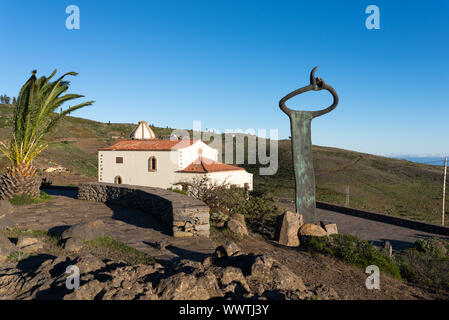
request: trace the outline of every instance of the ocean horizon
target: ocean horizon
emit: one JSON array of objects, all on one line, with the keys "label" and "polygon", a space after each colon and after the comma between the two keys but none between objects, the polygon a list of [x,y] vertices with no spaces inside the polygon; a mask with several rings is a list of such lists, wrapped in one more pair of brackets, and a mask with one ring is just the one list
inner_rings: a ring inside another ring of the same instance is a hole
[{"label": "ocean horizon", "polygon": [[406,160],[417,163],[435,165],[444,166],[445,157],[426,157],[406,156],[394,156],[393,158],[397,159]]}]

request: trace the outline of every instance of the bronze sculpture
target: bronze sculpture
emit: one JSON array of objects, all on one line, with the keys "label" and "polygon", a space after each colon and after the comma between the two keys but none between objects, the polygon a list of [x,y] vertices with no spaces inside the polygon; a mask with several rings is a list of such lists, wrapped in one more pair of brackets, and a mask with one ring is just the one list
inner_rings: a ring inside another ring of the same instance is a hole
[{"label": "bronze sculpture", "polygon": [[[316,208],[315,185],[315,179],[313,166],[311,133],[311,122],[313,118],[326,114],[335,109],[338,103],[338,96],[335,90],[323,80],[320,78],[315,78],[315,73],[317,66],[311,72],[309,85],[294,91],[290,93],[280,100],[279,105],[282,111],[286,113],[290,118],[292,147],[293,163],[295,172],[296,206],[296,212],[302,214],[304,219],[304,223],[315,223],[316,219],[315,208]],[[319,91],[326,90],[332,94],[334,100],[332,105],[327,108],[317,111],[296,111],[289,108],[285,105],[286,101],[299,94],[309,91]]]}]

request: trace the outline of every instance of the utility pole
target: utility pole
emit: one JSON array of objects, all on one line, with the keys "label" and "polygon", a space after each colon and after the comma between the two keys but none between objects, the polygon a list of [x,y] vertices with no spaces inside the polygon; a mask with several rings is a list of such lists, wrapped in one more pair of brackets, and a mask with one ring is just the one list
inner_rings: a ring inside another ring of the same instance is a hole
[{"label": "utility pole", "polygon": [[447,162],[448,158],[446,156],[445,161],[444,173],[443,186],[443,196],[442,211],[441,222],[443,227],[445,224],[445,201],[446,185],[447,167]]},{"label": "utility pole", "polygon": [[346,206],[349,207],[349,185],[347,185],[346,188]]}]

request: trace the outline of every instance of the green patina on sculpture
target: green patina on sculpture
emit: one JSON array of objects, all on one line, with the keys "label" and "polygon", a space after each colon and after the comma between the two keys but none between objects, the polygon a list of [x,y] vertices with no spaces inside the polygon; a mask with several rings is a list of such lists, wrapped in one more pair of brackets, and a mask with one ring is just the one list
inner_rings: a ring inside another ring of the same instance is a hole
[{"label": "green patina on sculpture", "polygon": [[[280,108],[289,116],[291,128],[292,150],[296,184],[296,212],[302,214],[305,223],[316,223],[316,218],[315,211],[316,207],[315,186],[315,179],[312,154],[311,129],[311,122],[313,118],[323,115],[335,109],[338,103],[338,95],[334,89],[320,78],[315,78],[314,74],[317,68],[316,66],[311,72],[309,85],[294,91],[282,98],[279,103]],[[309,91],[319,91],[326,90],[332,94],[334,100],[332,105],[322,110],[316,111],[296,111],[289,108],[285,105],[286,101],[299,94]]]}]

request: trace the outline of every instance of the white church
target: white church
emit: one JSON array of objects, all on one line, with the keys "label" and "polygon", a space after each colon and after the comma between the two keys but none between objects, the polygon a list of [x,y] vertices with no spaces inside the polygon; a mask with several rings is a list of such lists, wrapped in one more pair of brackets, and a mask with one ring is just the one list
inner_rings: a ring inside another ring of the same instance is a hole
[{"label": "white church", "polygon": [[129,140],[120,141],[109,147],[98,149],[98,181],[104,183],[127,184],[131,185],[180,189],[179,182],[187,182],[197,178],[208,177],[212,182],[220,183],[224,182],[228,185],[245,188],[249,190],[253,190],[253,175],[247,172],[242,168],[218,162],[218,150],[211,147],[199,140],[173,139],[168,140],[158,139],[145,121],[141,121],[132,133]]}]

